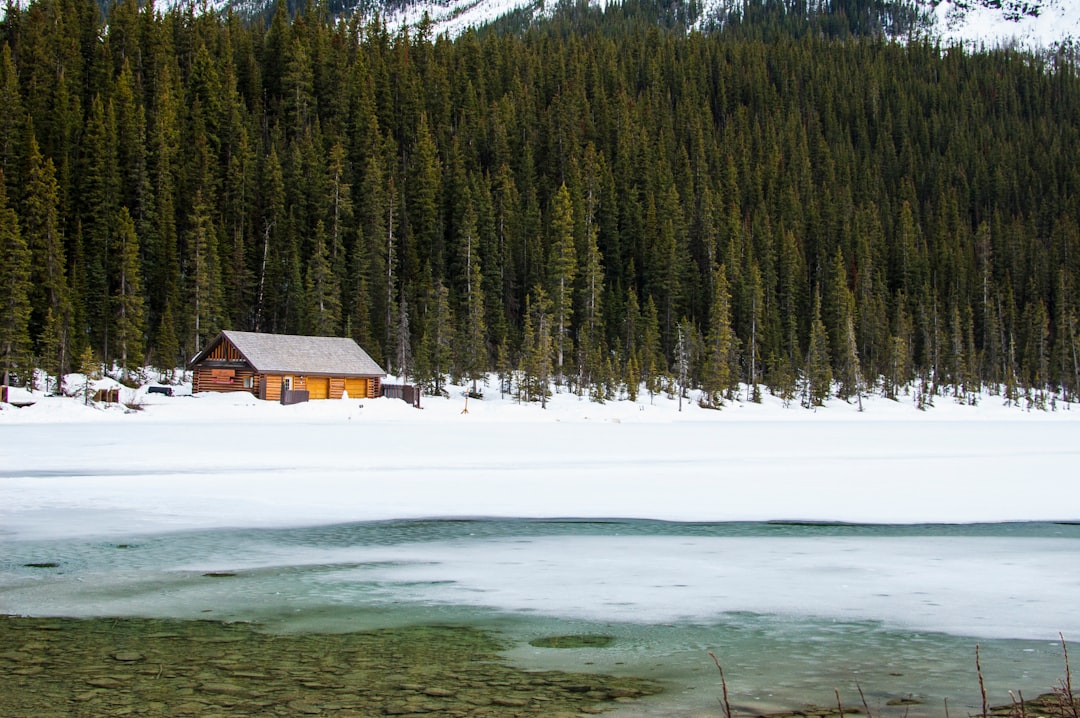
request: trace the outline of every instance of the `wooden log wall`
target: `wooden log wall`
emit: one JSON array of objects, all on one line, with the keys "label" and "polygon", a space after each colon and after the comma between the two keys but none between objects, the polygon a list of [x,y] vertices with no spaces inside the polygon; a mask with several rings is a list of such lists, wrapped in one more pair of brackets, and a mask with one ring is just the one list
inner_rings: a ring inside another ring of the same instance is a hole
[{"label": "wooden log wall", "polygon": [[[258,395],[258,379],[252,370],[244,369],[220,369],[205,367],[196,367],[193,374],[193,392],[212,391],[227,392],[246,391]],[[252,386],[245,386],[247,379],[251,379]]]}]

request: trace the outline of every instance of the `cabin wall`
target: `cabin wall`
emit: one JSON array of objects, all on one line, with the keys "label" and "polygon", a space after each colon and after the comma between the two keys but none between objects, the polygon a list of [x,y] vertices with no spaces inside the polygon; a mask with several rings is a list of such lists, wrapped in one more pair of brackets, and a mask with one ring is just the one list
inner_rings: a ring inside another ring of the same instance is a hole
[{"label": "cabin wall", "polygon": [[366,378],[293,375],[275,375],[257,374],[251,369],[224,369],[199,366],[193,369],[193,391],[248,392],[261,399],[271,401],[280,401],[285,378],[290,377],[292,390],[308,391],[312,400],[327,399],[341,399],[347,393],[350,398],[374,398],[380,395],[382,381],[377,377]]},{"label": "cabin wall", "polygon": [[256,395],[261,399],[272,401],[280,401],[281,397],[282,383],[283,377],[280,375],[262,375],[259,393]]},{"label": "cabin wall", "polygon": [[341,399],[347,393],[350,398],[375,398],[381,395],[381,381],[379,377],[364,378],[325,376],[309,376],[295,374],[291,375],[256,375],[257,389],[254,393],[261,399],[272,401],[280,401],[285,378],[289,377],[291,381],[291,390],[308,391],[310,400],[333,399]]},{"label": "cabin wall", "polygon": [[249,369],[225,369],[200,366],[193,369],[193,392],[213,391],[224,392],[231,392],[244,391],[257,394],[257,378],[254,371]]}]

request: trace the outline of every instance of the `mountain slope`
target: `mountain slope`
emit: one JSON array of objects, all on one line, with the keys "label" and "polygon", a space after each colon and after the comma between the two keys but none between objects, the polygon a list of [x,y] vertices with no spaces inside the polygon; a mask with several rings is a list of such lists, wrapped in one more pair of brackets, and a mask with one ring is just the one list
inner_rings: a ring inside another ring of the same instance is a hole
[{"label": "mountain slope", "polygon": [[[1049,47],[1080,39],[1080,3],[1073,0],[916,0],[912,2],[900,1],[897,5],[905,6],[921,17],[925,24],[918,35],[940,40],[944,44],[961,44],[973,47],[994,47],[1004,45],[1018,45],[1026,47]],[[535,19],[550,14],[553,3],[545,4],[536,0],[436,0],[409,4],[384,12],[391,27],[416,26],[427,12],[435,32],[456,36],[469,27],[479,27],[513,11]],[[703,26],[740,11],[744,3],[730,0],[705,0],[699,7],[699,24]],[[811,3],[804,4],[823,12],[830,10],[833,3]],[[590,5],[604,7],[606,0],[594,1]],[[790,7],[796,3],[784,3]]]},{"label": "mountain slope", "polygon": [[944,0],[924,3],[935,18],[934,31],[943,42],[991,46],[1014,43],[1027,47],[1039,46],[1046,47],[1080,39],[1080,4],[1074,0]]}]

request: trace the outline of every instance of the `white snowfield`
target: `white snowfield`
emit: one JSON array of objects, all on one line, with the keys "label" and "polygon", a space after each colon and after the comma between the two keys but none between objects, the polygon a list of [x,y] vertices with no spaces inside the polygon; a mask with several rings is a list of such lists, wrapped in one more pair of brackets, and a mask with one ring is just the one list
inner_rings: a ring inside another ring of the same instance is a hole
[{"label": "white snowfield", "polygon": [[422,410],[393,399],[341,399],[286,406],[240,394],[163,395],[124,389],[120,401],[142,407],[84,406],[81,400],[14,393],[11,401],[34,401],[33,406],[0,405],[0,533],[11,538],[53,538],[221,527],[277,527],[427,517],[646,518],[676,521],[828,521],[870,523],[955,523],[1080,520],[1080,406],[1059,403],[1052,412],[1004,406],[1001,397],[984,395],[973,408],[939,396],[927,411],[916,410],[912,399],[864,398],[864,411],[836,399],[814,412],[766,395],[761,404],[739,402],[715,412],[662,395],[597,404],[568,393],[554,394],[546,409],[501,397],[495,382],[485,388],[484,400],[465,400],[461,387],[451,387],[450,398],[424,397]]}]

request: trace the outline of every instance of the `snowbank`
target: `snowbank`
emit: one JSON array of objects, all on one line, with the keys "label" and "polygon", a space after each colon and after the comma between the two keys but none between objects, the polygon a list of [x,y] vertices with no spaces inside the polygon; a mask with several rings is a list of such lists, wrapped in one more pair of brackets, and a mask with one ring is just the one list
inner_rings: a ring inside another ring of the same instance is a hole
[{"label": "snowbank", "polygon": [[0,409],[0,530],[19,536],[58,536],[233,526],[283,526],[426,517],[610,517],[694,521],[836,521],[866,523],[959,523],[1017,521],[1072,521],[1080,519],[1080,486],[1074,477],[1080,458],[1080,409],[1061,404],[1052,412],[1005,407],[1000,397],[984,396],[972,407],[939,396],[931,409],[919,411],[912,400],[863,399],[863,408],[837,400],[813,412],[767,396],[761,404],[737,403],[717,412],[663,395],[598,404],[568,393],[555,393],[545,409],[500,396],[496,384],[486,387],[483,400],[466,400],[461,387],[452,387],[449,398],[425,396],[421,410],[394,399],[344,399],[285,406],[240,394],[197,394],[182,386],[171,396],[122,388],[119,404],[85,406],[81,399],[33,395],[33,406]]}]

